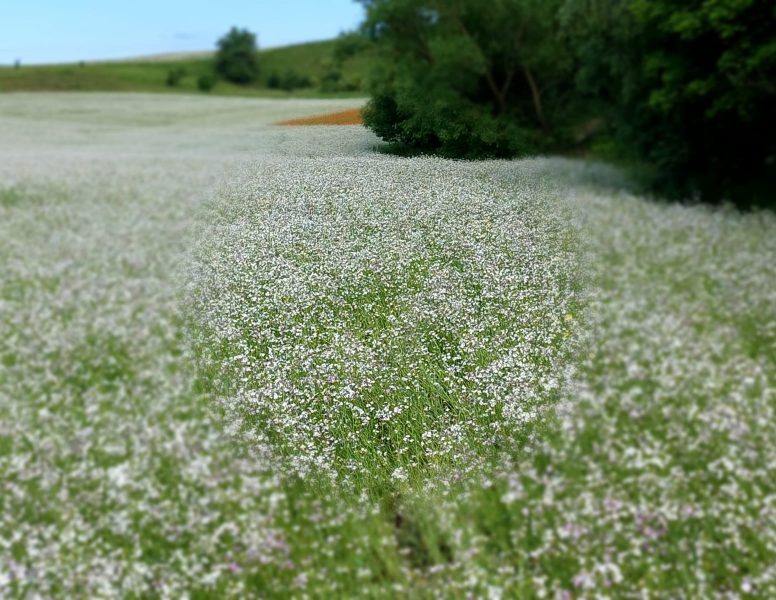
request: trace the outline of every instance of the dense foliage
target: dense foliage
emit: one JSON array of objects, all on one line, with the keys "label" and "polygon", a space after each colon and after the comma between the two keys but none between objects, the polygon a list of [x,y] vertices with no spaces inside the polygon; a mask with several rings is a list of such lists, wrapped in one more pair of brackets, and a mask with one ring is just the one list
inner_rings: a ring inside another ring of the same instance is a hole
[{"label": "dense foliage", "polygon": [[199,91],[205,92],[209,92],[213,90],[217,83],[216,79],[213,75],[209,74],[203,74],[198,77],[197,82],[197,87]]},{"label": "dense foliage", "polygon": [[167,76],[165,80],[165,84],[169,87],[177,87],[182,79],[187,74],[184,68],[178,67],[174,67],[168,71]]},{"label": "dense foliage", "polygon": [[499,0],[490,3],[486,11],[478,0],[364,0],[368,14],[362,31],[377,44],[381,58],[376,65],[371,82],[372,99],[365,113],[366,124],[386,140],[455,157],[504,156],[533,152],[548,146],[555,138],[562,116],[563,101],[568,88],[570,61],[560,49],[559,39],[553,33],[559,1]]},{"label": "dense foliage", "polygon": [[621,0],[617,2],[594,0],[567,0],[564,10],[565,28],[576,51],[580,67],[577,78],[581,92],[599,99],[607,105],[615,138],[655,169],[654,181],[662,191],[678,195],[699,194],[708,199],[730,196],[747,203],[763,192],[763,184],[774,183],[776,119],[772,108],[776,105],[776,5],[767,0],[669,1]]},{"label": "dense foliage", "polygon": [[376,67],[371,86],[372,99],[366,113],[366,123],[385,140],[451,156],[518,155],[563,145],[595,129],[591,124],[605,122],[608,139],[620,158],[635,159],[647,166],[656,188],[682,197],[699,194],[709,199],[729,196],[747,202],[776,182],[776,116],[776,6],[770,0],[551,0],[497,0],[484,11],[477,0],[364,0],[367,16],[363,30],[376,43],[384,60]]},{"label": "dense foliage", "polygon": [[256,35],[246,30],[240,30],[234,27],[218,41],[218,49],[216,54],[215,65],[216,72],[228,81],[239,84],[246,84],[255,81],[258,76],[259,71]]},{"label": "dense foliage", "polygon": [[298,72],[292,69],[287,69],[282,75],[274,72],[267,78],[267,87],[271,89],[281,89],[287,91],[292,91],[296,89],[311,87],[312,83],[308,76],[299,74]]}]

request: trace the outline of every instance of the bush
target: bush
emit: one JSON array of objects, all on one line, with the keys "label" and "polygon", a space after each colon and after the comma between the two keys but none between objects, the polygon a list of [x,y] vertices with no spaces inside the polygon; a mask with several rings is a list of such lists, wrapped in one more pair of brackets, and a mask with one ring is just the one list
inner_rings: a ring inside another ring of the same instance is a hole
[{"label": "bush", "polygon": [[200,91],[205,92],[210,92],[215,86],[217,82],[216,78],[210,74],[204,74],[199,76],[197,80],[197,87]]},{"label": "bush", "polygon": [[280,80],[280,88],[287,91],[291,91],[295,89],[310,87],[311,83],[309,77],[299,74],[292,70],[287,70]]},{"label": "bush", "polygon": [[218,41],[218,48],[215,60],[215,68],[217,73],[228,81],[238,84],[246,84],[254,82],[257,78],[259,73],[258,55],[255,35],[245,29],[239,30],[234,26],[229,32]]},{"label": "bush", "polygon": [[320,91],[330,93],[339,91],[339,85],[342,77],[341,72],[337,69],[331,68],[324,73],[320,80]]},{"label": "bush", "polygon": [[170,87],[177,87],[182,79],[185,75],[185,70],[179,67],[168,70],[165,84]]},{"label": "bush", "polygon": [[267,80],[267,87],[271,89],[280,89],[281,85],[281,79],[278,74],[273,72],[274,73],[270,74]]},{"label": "bush", "polygon": [[310,78],[305,75],[301,75],[290,69],[281,76],[274,72],[267,78],[267,87],[271,89],[281,89],[285,91],[292,91],[296,89],[310,87],[312,84]]}]

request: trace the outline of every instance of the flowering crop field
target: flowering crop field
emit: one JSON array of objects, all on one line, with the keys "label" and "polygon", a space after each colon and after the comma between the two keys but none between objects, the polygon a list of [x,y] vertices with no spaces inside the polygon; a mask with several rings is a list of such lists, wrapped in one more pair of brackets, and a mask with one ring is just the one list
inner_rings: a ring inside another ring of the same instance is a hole
[{"label": "flowering crop field", "polygon": [[636,196],[613,168],[560,159],[478,162],[392,157],[376,151],[378,143],[363,127],[276,127],[271,123],[355,108],[352,101],[283,101],[140,95],[0,95],[0,597],[586,598],[673,597],[768,598],[776,594],[776,216],[664,203]]}]

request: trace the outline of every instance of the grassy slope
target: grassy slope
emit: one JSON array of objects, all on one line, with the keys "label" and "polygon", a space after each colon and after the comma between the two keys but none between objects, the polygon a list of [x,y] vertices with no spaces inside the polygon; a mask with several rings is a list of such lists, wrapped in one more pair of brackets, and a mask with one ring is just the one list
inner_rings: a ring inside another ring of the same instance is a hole
[{"label": "grassy slope", "polygon": [[[212,63],[210,58],[201,54],[162,57],[158,60],[140,59],[94,63],[23,66],[19,69],[0,67],[0,92],[21,91],[100,91],[177,92],[199,93],[197,89],[198,76],[212,72]],[[266,79],[273,73],[281,75],[291,68],[300,75],[309,77],[314,87],[293,91],[294,96],[319,96],[318,82],[331,66],[335,40],[328,40],[260,51],[261,78],[256,86],[244,87],[221,81],[211,93],[219,95],[235,95],[288,96],[288,92],[267,89]],[[343,80],[353,82],[362,80],[367,68],[365,60],[356,58],[346,62],[342,67]],[[169,71],[176,68],[184,69],[185,75],[177,87],[168,87],[165,82]],[[343,96],[359,95],[363,92],[336,93]]]}]

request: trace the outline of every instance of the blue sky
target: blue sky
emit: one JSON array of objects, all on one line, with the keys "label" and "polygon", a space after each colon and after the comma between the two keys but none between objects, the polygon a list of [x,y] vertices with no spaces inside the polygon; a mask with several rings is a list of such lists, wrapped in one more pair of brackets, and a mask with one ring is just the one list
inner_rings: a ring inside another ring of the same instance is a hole
[{"label": "blue sky", "polygon": [[0,0],[0,64],[9,64],[18,59],[25,63],[70,62],[84,60],[131,57],[151,54],[213,49],[217,39],[233,25],[246,28],[258,34],[260,48],[334,37],[341,31],[354,28],[361,20],[363,8],[352,0],[22,0]]}]

